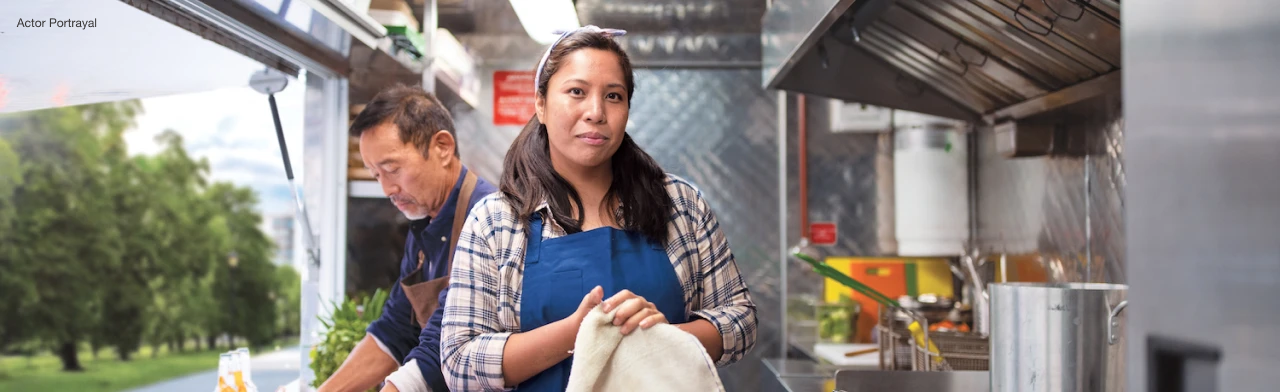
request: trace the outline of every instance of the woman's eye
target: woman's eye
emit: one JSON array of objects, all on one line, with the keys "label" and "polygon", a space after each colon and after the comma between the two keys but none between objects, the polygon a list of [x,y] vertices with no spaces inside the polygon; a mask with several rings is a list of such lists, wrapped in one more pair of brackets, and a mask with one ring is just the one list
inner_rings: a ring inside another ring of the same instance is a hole
[{"label": "woman's eye", "polygon": [[582,89],[578,88],[571,88],[569,91],[570,94],[575,96],[582,95],[585,93]]},{"label": "woman's eye", "polygon": [[617,93],[609,93],[607,96],[609,99],[621,101],[623,98],[621,94]]}]

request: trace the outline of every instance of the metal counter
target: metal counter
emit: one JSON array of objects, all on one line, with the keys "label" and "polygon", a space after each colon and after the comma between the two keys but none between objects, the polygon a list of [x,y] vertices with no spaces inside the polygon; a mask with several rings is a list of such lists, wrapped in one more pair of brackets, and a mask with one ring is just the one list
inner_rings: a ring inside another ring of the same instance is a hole
[{"label": "metal counter", "polygon": [[846,392],[887,392],[910,391],[951,392],[964,392],[985,391],[989,390],[989,373],[985,371],[923,372],[901,371],[891,371],[844,370],[836,372],[835,390]]},{"label": "metal counter", "polygon": [[815,361],[807,360],[770,358],[762,360],[767,371],[762,373],[760,377],[760,392],[830,392],[830,389],[824,391],[824,386],[835,377],[835,373],[820,368]]},{"label": "metal counter", "polygon": [[848,369],[832,371],[814,361],[797,359],[763,359],[766,370],[760,377],[760,392],[829,392],[833,391],[854,392],[898,392],[919,391],[942,392],[962,392],[985,391],[990,389],[989,373],[984,371],[923,372],[903,371],[861,370]]}]

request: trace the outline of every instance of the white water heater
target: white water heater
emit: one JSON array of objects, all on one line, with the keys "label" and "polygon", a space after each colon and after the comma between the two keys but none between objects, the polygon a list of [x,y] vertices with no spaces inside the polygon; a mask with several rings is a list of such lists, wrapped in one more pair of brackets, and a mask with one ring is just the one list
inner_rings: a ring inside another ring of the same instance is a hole
[{"label": "white water heater", "polygon": [[962,255],[969,233],[968,150],[966,140],[967,126],[965,122],[909,112],[894,111],[894,194],[895,232],[898,243],[899,256],[918,257],[944,257]]}]

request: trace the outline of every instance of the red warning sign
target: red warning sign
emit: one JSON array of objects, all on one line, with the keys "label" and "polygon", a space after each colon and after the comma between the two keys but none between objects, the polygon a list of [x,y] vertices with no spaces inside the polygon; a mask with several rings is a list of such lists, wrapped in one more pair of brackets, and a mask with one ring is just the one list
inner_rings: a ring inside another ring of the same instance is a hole
[{"label": "red warning sign", "polygon": [[493,75],[493,105],[494,125],[500,126],[509,125],[521,126],[526,124],[535,112],[534,77],[534,71],[495,71]]},{"label": "red warning sign", "polygon": [[809,233],[811,244],[816,245],[835,245],[837,241],[837,225],[833,222],[818,222],[810,224]]}]

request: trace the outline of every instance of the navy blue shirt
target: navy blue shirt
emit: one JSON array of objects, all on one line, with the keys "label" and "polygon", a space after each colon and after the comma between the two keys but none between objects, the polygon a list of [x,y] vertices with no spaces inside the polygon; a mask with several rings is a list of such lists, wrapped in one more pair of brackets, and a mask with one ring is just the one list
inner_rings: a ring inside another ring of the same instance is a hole
[{"label": "navy blue shirt", "polygon": [[[448,391],[441,370],[439,335],[447,291],[442,292],[439,298],[440,304],[426,326],[420,326],[413,318],[414,311],[399,282],[417,268],[419,250],[424,254],[422,277],[425,281],[445,276],[450,272],[445,267],[452,249],[448,249],[454,223],[454,213],[461,186],[468,171],[464,166],[438,216],[411,222],[401,263],[399,280],[393,286],[384,307],[382,315],[367,328],[367,332],[377,338],[401,364],[415,359],[427,385],[434,391]],[[479,200],[497,191],[496,186],[478,177],[476,185],[467,206],[468,212]]]}]

